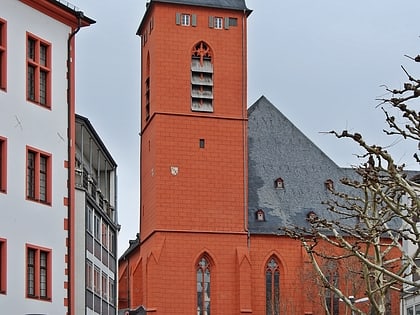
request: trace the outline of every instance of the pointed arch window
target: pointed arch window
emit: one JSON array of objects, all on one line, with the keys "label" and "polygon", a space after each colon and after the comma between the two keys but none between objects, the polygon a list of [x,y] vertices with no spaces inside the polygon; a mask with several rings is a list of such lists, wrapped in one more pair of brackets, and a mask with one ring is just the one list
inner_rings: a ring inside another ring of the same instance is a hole
[{"label": "pointed arch window", "polygon": [[266,315],[280,315],[280,274],[279,265],[277,261],[274,257],[271,257],[266,266],[266,272],[265,270],[266,278]]},{"label": "pointed arch window", "polygon": [[[338,315],[339,313],[339,298],[337,294],[326,288],[325,291],[325,304],[328,309],[329,313],[328,314],[334,315]],[[338,267],[337,263],[333,261],[329,261],[326,265],[326,269],[324,272],[329,283],[333,286],[337,288],[339,287],[339,278]]]},{"label": "pointed arch window", "polygon": [[210,315],[210,263],[207,257],[203,256],[199,261],[196,268],[197,284],[197,315]]},{"label": "pointed arch window", "polygon": [[191,68],[191,111],[213,112],[213,72],[212,53],[210,47],[204,42],[202,41],[195,45],[192,51]]}]

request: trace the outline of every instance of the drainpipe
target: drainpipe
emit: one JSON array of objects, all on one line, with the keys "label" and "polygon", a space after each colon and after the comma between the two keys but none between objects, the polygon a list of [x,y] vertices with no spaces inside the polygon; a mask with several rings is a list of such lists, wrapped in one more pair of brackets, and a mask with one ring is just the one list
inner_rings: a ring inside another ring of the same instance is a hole
[{"label": "drainpipe", "polygon": [[67,294],[68,300],[68,314],[73,315],[75,314],[74,305],[75,288],[73,286],[73,281],[75,277],[74,266],[75,255],[73,247],[73,242],[74,228],[73,224],[75,217],[74,189],[75,185],[74,180],[74,174],[75,170],[74,163],[75,163],[74,150],[75,132],[73,124],[75,119],[75,104],[74,93],[72,84],[74,80],[74,75],[72,71],[75,65],[72,65],[74,52],[72,52],[72,44],[73,38],[81,28],[81,21],[84,15],[82,11],[76,11],[76,16],[78,19],[78,24],[77,28],[73,30],[68,39],[67,46],[67,96],[68,124],[67,128],[68,136],[68,166],[67,164],[68,172],[68,205],[67,203],[68,213],[67,217],[68,223],[67,256],[68,282]]}]

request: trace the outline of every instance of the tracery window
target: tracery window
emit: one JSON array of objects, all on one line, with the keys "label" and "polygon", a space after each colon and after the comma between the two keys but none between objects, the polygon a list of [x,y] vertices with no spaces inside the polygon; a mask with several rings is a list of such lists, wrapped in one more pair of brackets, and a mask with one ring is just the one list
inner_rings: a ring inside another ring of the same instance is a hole
[{"label": "tracery window", "polygon": [[276,259],[273,256],[268,262],[266,266],[266,315],[280,315],[280,274],[279,265]]},{"label": "tracery window", "polygon": [[194,111],[209,112],[213,112],[213,72],[212,53],[210,47],[206,43],[202,41],[195,45],[192,51],[191,70],[191,96],[192,100],[191,109]]},{"label": "tracery window", "polygon": [[197,284],[197,315],[210,315],[210,262],[206,257],[202,257],[198,263],[196,268]]}]

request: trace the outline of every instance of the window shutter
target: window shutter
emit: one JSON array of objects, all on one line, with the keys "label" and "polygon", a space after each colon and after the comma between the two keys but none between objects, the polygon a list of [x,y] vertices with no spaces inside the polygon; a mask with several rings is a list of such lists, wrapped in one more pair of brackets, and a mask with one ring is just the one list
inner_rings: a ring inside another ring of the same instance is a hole
[{"label": "window shutter", "polygon": [[181,13],[176,13],[176,25],[180,25],[181,23]]},{"label": "window shutter", "polygon": [[209,22],[208,20],[209,24],[209,28],[214,28],[214,17],[213,16],[209,16]]},{"label": "window shutter", "polygon": [[196,14],[192,14],[191,17],[191,25],[195,27],[196,25],[197,27],[197,18]]},{"label": "window shutter", "polygon": [[229,19],[230,18],[226,17],[224,19],[224,27],[225,29],[229,29],[230,24],[229,23]]}]

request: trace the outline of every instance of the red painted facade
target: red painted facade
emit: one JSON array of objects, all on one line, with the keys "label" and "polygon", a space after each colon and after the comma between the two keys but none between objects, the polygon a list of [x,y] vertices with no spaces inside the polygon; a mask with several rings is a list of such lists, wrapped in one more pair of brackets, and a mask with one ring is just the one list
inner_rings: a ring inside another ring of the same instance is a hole
[{"label": "red painted facade", "polygon": [[[151,1],[138,31],[142,39],[141,99],[141,180],[140,231],[138,238],[119,260],[119,309],[144,307],[148,314],[197,314],[197,264],[203,255],[209,260],[211,275],[211,314],[266,314],[266,266],[270,257],[275,257],[280,266],[280,314],[323,314],[317,287],[310,286],[303,275],[309,264],[300,243],[284,236],[264,235],[249,235],[247,228],[248,161],[247,128],[247,83],[246,28],[248,11],[181,5]],[[206,43],[210,49],[213,68],[213,112],[203,112],[191,110],[191,61],[193,48],[200,42]],[[220,29],[208,27],[211,16],[236,19],[238,25]],[[177,24],[177,14],[195,15],[195,25],[183,26]]]}]

